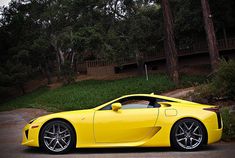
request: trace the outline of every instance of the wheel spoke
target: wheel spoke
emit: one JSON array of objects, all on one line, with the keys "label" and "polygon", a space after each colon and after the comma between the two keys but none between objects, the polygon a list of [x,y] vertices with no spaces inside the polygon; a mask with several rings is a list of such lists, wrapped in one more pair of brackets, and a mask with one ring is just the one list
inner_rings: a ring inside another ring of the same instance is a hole
[{"label": "wheel spoke", "polygon": [[55,133],[55,125],[53,125],[52,129],[53,127],[53,133]]},{"label": "wheel spoke", "polygon": [[185,122],[183,122],[183,123],[187,130],[189,130],[189,129]]},{"label": "wheel spoke", "polygon": [[55,139],[52,137],[44,136],[44,139]]},{"label": "wheel spoke", "polygon": [[190,138],[193,140],[197,142],[200,142],[200,139],[198,140],[194,138]]},{"label": "wheel spoke", "polygon": [[180,124],[179,127],[184,133],[185,131],[181,126]]},{"label": "wheel spoke", "polygon": [[57,128],[57,133],[60,133],[60,125],[58,123]]},{"label": "wheel spoke", "polygon": [[63,139],[67,137],[70,137],[70,134],[66,135],[60,138]]},{"label": "wheel spoke", "polygon": [[188,138],[182,138],[177,140],[179,142]]},{"label": "wheel spoke", "polygon": [[202,137],[202,135],[201,134],[193,133],[192,134],[196,136]]},{"label": "wheel spoke", "polygon": [[62,142],[67,145],[67,143],[63,140],[65,139],[61,139]]},{"label": "wheel spoke", "polygon": [[176,136],[181,136],[185,134],[183,131],[182,133],[176,134]]},{"label": "wheel spoke", "polygon": [[194,139],[190,138],[190,147],[192,147],[192,140]]},{"label": "wheel spoke", "polygon": [[55,134],[49,131],[45,131],[45,133],[47,133],[51,135]]},{"label": "wheel spoke", "polygon": [[52,148],[54,150],[58,142],[57,140]]},{"label": "wheel spoke", "polygon": [[194,124],[194,122],[192,122],[191,127],[190,125],[189,130],[191,130]]},{"label": "wheel spoke", "polygon": [[199,127],[200,126],[196,126],[194,130],[193,131],[194,134],[196,131]]},{"label": "wheel spoke", "polygon": [[60,142],[59,141],[57,142],[62,149],[64,148]]},{"label": "wheel spoke", "polygon": [[59,133],[61,134],[66,133],[64,132],[68,131],[68,129],[66,129],[61,132]]},{"label": "wheel spoke", "polygon": [[50,146],[55,139],[56,138],[53,138],[48,145]]},{"label": "wheel spoke", "polygon": [[185,138],[185,145],[187,148],[188,144],[188,140],[189,139]]}]

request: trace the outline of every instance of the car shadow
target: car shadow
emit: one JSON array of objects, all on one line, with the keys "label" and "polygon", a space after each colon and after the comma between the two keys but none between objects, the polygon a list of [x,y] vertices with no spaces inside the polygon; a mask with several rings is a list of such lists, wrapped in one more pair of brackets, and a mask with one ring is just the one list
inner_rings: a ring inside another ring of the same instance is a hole
[{"label": "car shadow", "polygon": [[[153,152],[160,153],[165,152],[163,153],[170,152],[181,152],[183,151],[179,151],[171,147],[140,147],[142,148],[136,147],[126,147],[124,148],[78,148],[71,151],[68,154],[106,154],[125,153],[144,153]],[[22,151],[27,154],[47,154],[46,152],[39,148],[28,147]],[[211,145],[207,145],[209,146],[204,146],[198,151],[195,152],[211,151],[214,150],[218,150],[218,147]],[[194,152],[196,151],[191,151]]]}]

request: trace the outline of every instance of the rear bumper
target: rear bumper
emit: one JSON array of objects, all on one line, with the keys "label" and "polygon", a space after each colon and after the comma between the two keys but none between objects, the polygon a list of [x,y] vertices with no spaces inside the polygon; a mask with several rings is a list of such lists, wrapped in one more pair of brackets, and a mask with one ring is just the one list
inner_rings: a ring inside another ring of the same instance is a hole
[{"label": "rear bumper", "polygon": [[208,131],[208,144],[214,143],[219,141],[221,139],[222,135],[222,128],[220,129],[216,129]]},{"label": "rear bumper", "polygon": [[208,136],[208,144],[214,143],[219,141],[221,139],[222,135],[223,127],[223,123],[222,118],[217,116],[215,120],[213,121],[218,123],[216,124],[218,125],[215,125],[212,127],[208,129],[207,128]]}]

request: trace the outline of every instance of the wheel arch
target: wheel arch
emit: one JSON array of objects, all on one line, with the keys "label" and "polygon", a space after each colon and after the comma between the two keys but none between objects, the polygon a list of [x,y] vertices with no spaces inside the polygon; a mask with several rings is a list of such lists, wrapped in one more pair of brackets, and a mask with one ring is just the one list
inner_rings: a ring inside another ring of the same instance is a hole
[{"label": "wheel arch", "polygon": [[199,119],[194,117],[184,117],[179,119],[175,122],[174,123],[171,128],[170,135],[170,144],[172,147],[172,134],[174,126],[180,121],[186,119],[193,119],[199,122],[202,126],[204,130],[206,135],[205,134],[205,139],[203,143],[203,144],[207,144],[208,142],[208,132],[206,127],[203,122]]},{"label": "wheel arch", "polygon": [[38,137],[39,147],[41,147],[41,140],[40,142],[41,139],[40,138],[42,130],[47,124],[53,121],[62,121],[68,124],[69,124],[69,125],[72,129],[75,135],[74,134],[75,138],[74,137],[75,140],[74,147],[76,147],[77,139],[76,131],[72,123],[66,119],[62,118],[54,118],[50,119],[43,123],[42,127],[40,128]]}]

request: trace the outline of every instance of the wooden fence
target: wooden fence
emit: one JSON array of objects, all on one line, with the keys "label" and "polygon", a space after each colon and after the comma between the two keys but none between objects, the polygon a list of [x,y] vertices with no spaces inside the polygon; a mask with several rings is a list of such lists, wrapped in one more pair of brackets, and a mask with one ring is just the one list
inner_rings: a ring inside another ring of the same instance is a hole
[{"label": "wooden fence", "polygon": [[[96,67],[109,66],[113,65],[114,66],[121,65],[125,65],[132,64],[136,63],[136,62],[135,58],[123,58],[125,59],[121,59],[115,62],[102,60],[97,60],[87,61],[84,63],[80,64],[80,66],[84,69],[85,65],[87,68],[92,67]],[[178,50],[178,56],[184,56],[196,54],[204,53],[208,51],[207,41],[203,41],[201,42],[200,42],[193,44],[191,48],[183,49]],[[217,42],[218,48],[220,51],[227,50],[235,49],[235,38],[231,38],[226,40],[225,39],[219,40]],[[147,62],[165,58],[165,55],[163,50],[159,50],[161,51],[150,53],[148,53],[144,55],[144,60]]]}]

